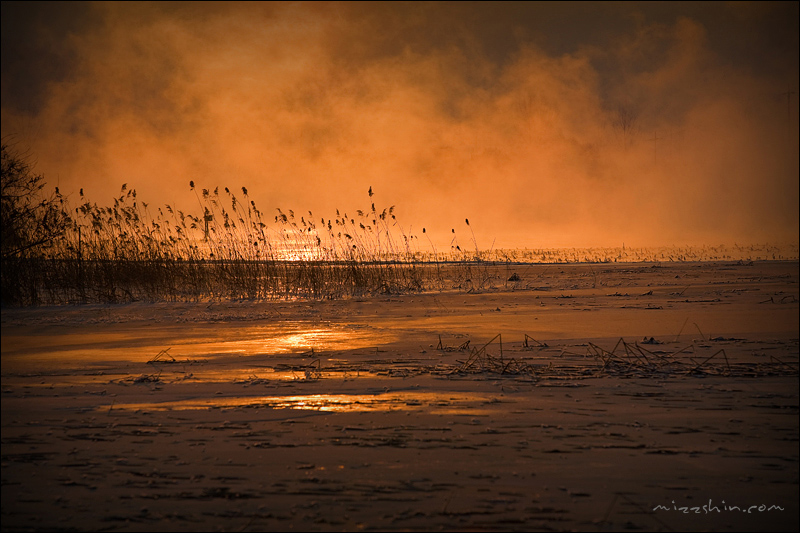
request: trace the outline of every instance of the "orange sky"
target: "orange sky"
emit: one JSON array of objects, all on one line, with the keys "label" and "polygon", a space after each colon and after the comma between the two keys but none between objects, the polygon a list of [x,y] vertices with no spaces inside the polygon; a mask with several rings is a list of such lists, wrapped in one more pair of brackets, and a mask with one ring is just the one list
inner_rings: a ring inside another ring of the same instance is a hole
[{"label": "orange sky", "polygon": [[2,2],[2,136],[35,156],[36,169],[77,204],[79,187],[97,204],[107,205],[125,182],[145,201],[193,209],[198,202],[187,186],[247,188],[260,209],[271,216],[278,207],[322,217],[369,207],[369,186],[378,209],[394,205],[399,222],[417,234],[424,228],[439,243],[449,243],[454,227],[463,246],[473,239],[464,221],[468,217],[480,248],[712,244],[789,243],[798,241],[798,2],[779,3],[377,3],[12,3]]}]

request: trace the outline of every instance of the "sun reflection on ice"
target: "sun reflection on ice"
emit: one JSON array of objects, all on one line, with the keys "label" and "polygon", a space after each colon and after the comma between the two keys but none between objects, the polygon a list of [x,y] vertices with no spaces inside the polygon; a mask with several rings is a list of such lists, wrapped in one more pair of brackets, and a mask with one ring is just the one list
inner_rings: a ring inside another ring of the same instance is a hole
[{"label": "sun reflection on ice", "polygon": [[[114,410],[142,411],[175,411],[244,408],[258,408],[304,410],[335,412],[390,411],[403,410],[427,410],[434,409],[438,412],[454,414],[461,413],[477,414],[480,410],[479,405],[493,402],[489,395],[477,393],[459,393],[456,397],[452,393],[418,392],[397,392],[393,393],[359,394],[312,394],[308,395],[211,398],[196,398],[185,400],[147,403],[119,404],[112,405]],[[101,407],[97,410],[108,410],[109,406]]]},{"label": "sun reflection on ice", "polygon": [[374,339],[370,336],[359,336],[356,332],[348,330],[322,329],[315,329],[307,331],[274,338],[269,341],[278,351],[288,351],[309,350],[314,348],[327,351],[336,350],[364,348],[373,345]]},{"label": "sun reflection on ice", "polygon": [[[360,349],[373,347],[391,342],[396,337],[368,328],[362,328],[327,326],[309,328],[304,324],[302,331],[286,332],[294,327],[284,325],[277,331],[272,327],[267,332],[254,329],[240,339],[219,341],[211,343],[203,343],[202,350],[211,353],[238,353],[244,355],[279,354],[310,352],[328,352]],[[200,346],[194,345],[195,350]]]}]

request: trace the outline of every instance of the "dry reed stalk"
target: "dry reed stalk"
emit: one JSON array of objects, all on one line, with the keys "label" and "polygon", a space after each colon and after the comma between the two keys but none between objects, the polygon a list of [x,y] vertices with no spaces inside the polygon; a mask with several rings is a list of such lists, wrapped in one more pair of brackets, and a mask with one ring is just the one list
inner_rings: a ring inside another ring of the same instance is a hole
[{"label": "dry reed stalk", "polygon": [[[527,349],[531,349],[535,347],[542,348],[547,348],[548,345],[537,340],[525,333],[524,335],[523,347]],[[534,345],[530,345],[530,341],[533,341]]]},{"label": "dry reed stalk", "polygon": [[794,371],[798,371],[797,367],[783,361],[772,355],[771,354],[770,359],[771,361],[779,363],[781,365],[785,366]]},{"label": "dry reed stalk", "polygon": [[436,349],[440,351],[450,352],[453,351],[464,351],[468,349],[471,341],[467,340],[461,344],[456,347],[447,346],[442,343],[441,333],[439,336],[439,341]]},{"label": "dry reed stalk", "polygon": [[695,367],[687,371],[688,374],[692,374],[698,371],[704,364],[712,359],[721,353],[725,359],[726,365],[729,373],[731,369],[730,364],[724,349],[720,349],[709,357],[701,362],[702,363],[697,364],[694,358],[690,358],[696,365]]},{"label": "dry reed stalk", "polygon": [[[176,359],[167,352],[171,349],[171,347],[166,349],[162,349],[159,353],[147,362],[147,364],[153,364],[157,362],[176,362]],[[162,358],[167,358],[165,357],[169,357],[169,361],[162,360]]]},{"label": "dry reed stalk", "polygon": [[[534,374],[534,370],[532,366],[512,358],[507,360],[504,357],[502,345],[502,335],[498,334],[485,344],[479,348],[473,348],[467,361],[460,362],[460,366],[452,371],[452,373],[491,373],[512,375],[523,374],[523,373]],[[497,340],[500,351],[500,357],[493,356],[487,352],[487,347]]]}]

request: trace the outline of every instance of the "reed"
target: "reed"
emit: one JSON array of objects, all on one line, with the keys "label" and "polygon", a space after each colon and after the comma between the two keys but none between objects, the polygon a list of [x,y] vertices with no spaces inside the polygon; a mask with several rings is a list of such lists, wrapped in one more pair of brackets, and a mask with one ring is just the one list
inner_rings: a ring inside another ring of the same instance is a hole
[{"label": "reed", "polygon": [[80,203],[74,208],[61,196],[59,216],[63,219],[63,230],[49,245],[3,258],[3,304],[10,305],[94,303],[115,303],[135,301],[196,301],[216,299],[330,299],[381,293],[399,293],[443,288],[446,284],[438,267],[438,254],[432,253],[438,268],[429,268],[424,261],[432,255],[418,250],[414,244],[416,237],[405,231],[396,218],[394,206],[378,209],[369,190],[370,207],[351,217],[337,210],[335,217],[327,218],[278,208],[270,221],[243,186],[240,193],[228,188],[201,189],[191,180],[188,187],[197,199],[197,212],[188,214],[169,205],[154,208],[137,197],[136,190],[123,184],[112,206],[102,207],[85,199],[81,188]]}]

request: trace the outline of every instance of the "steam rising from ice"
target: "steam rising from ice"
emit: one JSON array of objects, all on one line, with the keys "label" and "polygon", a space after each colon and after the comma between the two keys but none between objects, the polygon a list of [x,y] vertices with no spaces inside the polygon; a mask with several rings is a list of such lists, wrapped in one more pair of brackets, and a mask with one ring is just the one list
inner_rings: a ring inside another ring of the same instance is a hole
[{"label": "steam rising from ice", "polygon": [[98,4],[77,7],[57,18],[19,6],[3,7],[2,134],[29,149],[49,183],[76,198],[80,187],[97,203],[106,205],[126,182],[147,202],[195,208],[190,179],[202,187],[247,187],[262,212],[280,207],[327,218],[370,205],[366,192],[372,186],[378,208],[395,205],[399,222],[448,244],[454,227],[462,243],[472,241],[464,220],[468,216],[480,247],[653,245],[798,241],[797,4],[660,6],[605,3],[565,7],[546,4],[282,4]]}]

